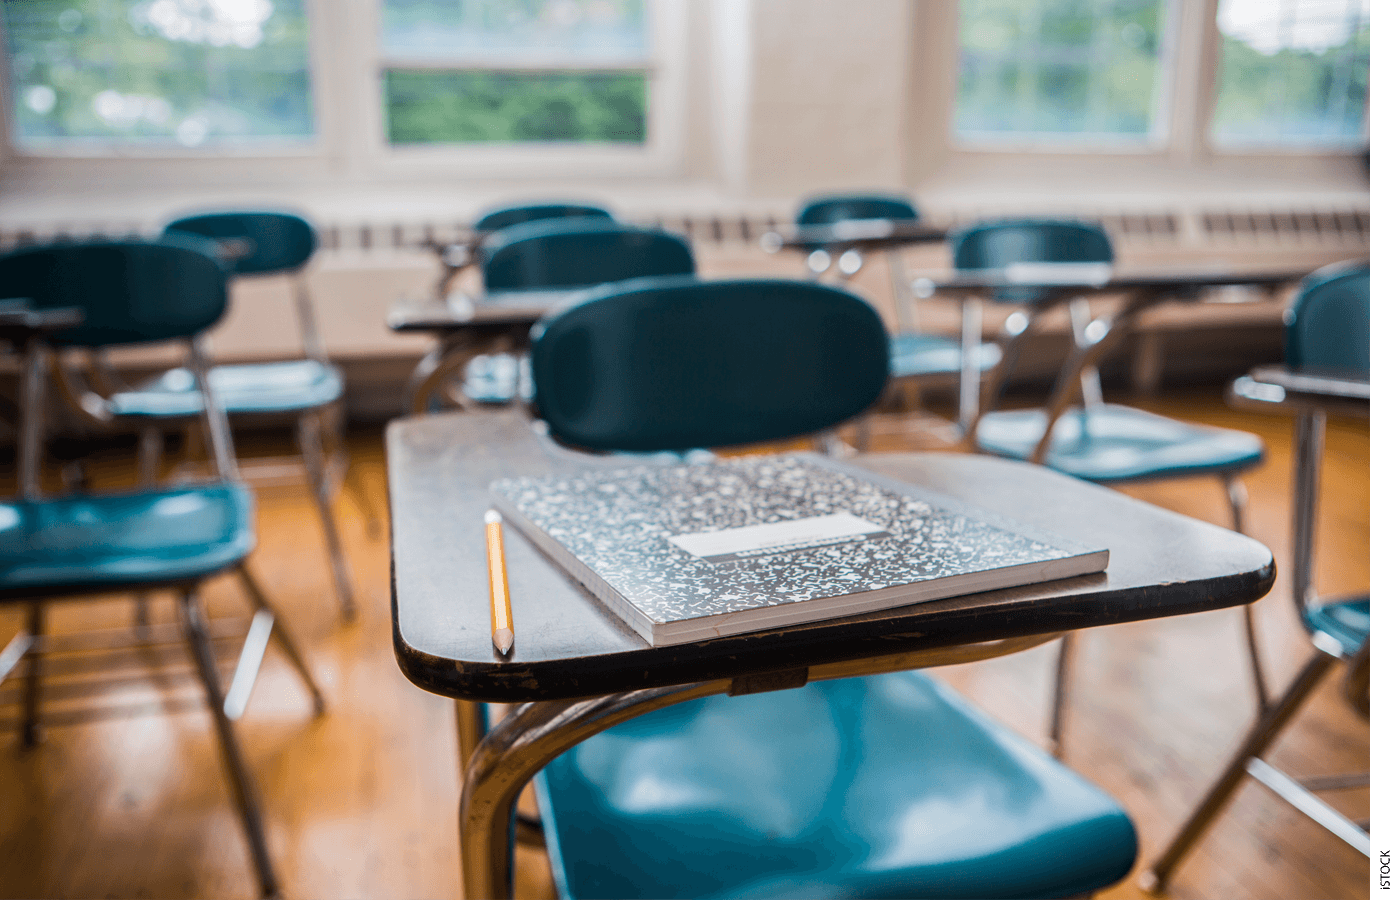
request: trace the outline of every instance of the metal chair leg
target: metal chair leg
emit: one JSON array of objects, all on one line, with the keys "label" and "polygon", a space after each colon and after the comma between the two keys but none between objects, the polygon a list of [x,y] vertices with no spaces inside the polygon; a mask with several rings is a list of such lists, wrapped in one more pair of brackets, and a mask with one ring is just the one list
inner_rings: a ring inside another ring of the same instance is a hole
[{"label": "metal chair leg", "polygon": [[1282,729],[1298,710],[1306,698],[1337,661],[1334,657],[1319,650],[1297,675],[1279,700],[1260,717],[1219,777],[1179,831],[1167,849],[1142,876],[1141,887],[1152,893],[1163,893],[1176,869],[1186,854],[1200,838],[1225,805],[1248,771],[1251,760],[1265,752]]},{"label": "metal chair leg", "polygon": [[[1244,605],[1242,609],[1247,653],[1255,695],[1257,715],[1262,715],[1269,704],[1270,695],[1263,667],[1262,656],[1255,625],[1253,605]],[[1222,478],[1230,506],[1233,529],[1244,534],[1244,515],[1248,497],[1244,483],[1238,475],[1230,474]]]},{"label": "metal chair leg", "polygon": [[280,893],[268,848],[254,782],[243,756],[231,721],[224,713],[222,691],[205,615],[195,592],[191,590],[181,593],[182,627],[203,684],[210,713],[213,718],[222,758],[240,814],[263,897],[275,897]]},{"label": "metal chair leg", "polygon": [[364,520],[365,535],[376,538],[384,533],[378,507],[370,496],[370,491],[350,458],[350,452],[344,441],[344,403],[337,403],[326,411],[326,417],[322,420],[325,436],[332,458],[343,460],[344,466],[343,486],[356,507],[360,508],[360,515]]},{"label": "metal chair leg", "polygon": [[310,476],[311,486],[327,544],[335,588],[341,608],[342,619],[348,621],[355,617],[356,611],[347,564],[342,549],[337,527],[331,509],[330,485],[327,477],[319,426],[315,414],[307,414],[298,419],[299,440],[304,463]]},{"label": "metal chair leg", "polygon": [[312,700],[315,714],[320,717],[325,711],[324,699],[302,654],[283,624],[281,615],[270,602],[266,594],[252,575],[245,560],[237,568],[237,573],[244,588],[257,608],[267,610],[273,614],[272,627],[272,637],[278,644],[302,679]]},{"label": "metal chair leg", "polygon": [[35,601],[30,604],[27,619],[27,629],[31,642],[30,651],[25,658],[26,668],[23,702],[23,716],[20,735],[20,746],[25,749],[33,748],[40,740],[39,719],[39,708],[42,672],[42,655],[34,651],[32,643],[37,642],[42,638],[45,628],[45,608],[43,602]]},{"label": "metal chair leg", "polygon": [[1070,692],[1070,680],[1076,648],[1076,635],[1070,631],[1061,638],[1056,666],[1049,733],[1049,751],[1057,759],[1063,759],[1064,739],[1064,727]]}]

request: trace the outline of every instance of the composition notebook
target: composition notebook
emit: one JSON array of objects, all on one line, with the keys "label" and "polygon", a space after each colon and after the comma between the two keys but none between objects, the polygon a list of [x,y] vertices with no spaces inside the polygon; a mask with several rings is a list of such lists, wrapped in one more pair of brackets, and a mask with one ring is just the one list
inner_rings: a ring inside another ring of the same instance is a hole
[{"label": "composition notebook", "polygon": [[539,478],[511,478],[494,481],[490,487],[502,516],[654,646],[664,646],[821,620],[949,597],[1103,571],[1109,561],[1107,549],[1087,547],[983,513],[953,499],[816,456],[797,454],[742,458],[697,465],[627,467]]}]

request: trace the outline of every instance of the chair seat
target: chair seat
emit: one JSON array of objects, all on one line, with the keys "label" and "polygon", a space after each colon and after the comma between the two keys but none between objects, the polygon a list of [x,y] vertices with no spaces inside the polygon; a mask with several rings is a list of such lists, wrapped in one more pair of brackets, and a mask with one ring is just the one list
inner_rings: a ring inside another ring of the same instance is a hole
[{"label": "chair seat", "polygon": [[[295,360],[278,362],[217,366],[210,369],[210,383],[215,395],[230,415],[291,413],[314,409],[333,403],[343,395],[343,378],[335,367],[313,360]],[[201,403],[193,372],[178,367],[169,371],[138,390],[116,394],[111,399],[111,408],[115,415],[160,418],[198,415]]]},{"label": "chair seat", "polygon": [[1349,657],[1355,654],[1365,642],[1370,633],[1369,596],[1325,603],[1309,607],[1306,614],[1308,627],[1315,633],[1319,632],[1327,635],[1339,642],[1344,656]]},{"label": "chair seat", "polygon": [[[904,333],[890,336],[890,375],[895,378],[929,375],[944,375],[955,376],[960,373],[962,365],[962,352],[959,340],[944,336],[914,333]],[[996,365],[1001,356],[1001,349],[995,344],[984,343],[979,345],[977,351],[977,371],[987,371]]]},{"label": "chair seat", "polygon": [[[1186,423],[1125,406],[1106,404],[1087,411],[1070,410],[1056,421],[1052,444],[1045,462],[1048,467],[1089,481],[1108,483],[1177,476],[1214,474],[1242,470],[1263,461],[1263,444],[1255,434]],[[1045,430],[1046,412],[1036,409],[987,413],[980,420],[976,436],[978,448],[1002,457],[1029,459]]]},{"label": "chair seat", "polygon": [[253,505],[250,493],[240,485],[222,483],[127,493],[0,503],[0,594],[36,595],[111,589],[181,581],[212,575],[240,561],[252,551],[255,541],[252,525]]},{"label": "chair seat", "polygon": [[950,689],[919,673],[813,683],[798,690],[697,700],[649,714],[591,738],[553,761],[535,782],[560,897],[1053,897],[1084,893],[1117,881],[1131,869],[1137,846],[1133,824],[1111,798],[1024,740],[987,718]]}]

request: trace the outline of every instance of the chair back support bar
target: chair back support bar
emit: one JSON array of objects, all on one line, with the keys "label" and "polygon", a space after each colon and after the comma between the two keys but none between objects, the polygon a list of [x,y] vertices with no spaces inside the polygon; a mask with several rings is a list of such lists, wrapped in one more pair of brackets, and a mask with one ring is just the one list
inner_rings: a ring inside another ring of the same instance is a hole
[{"label": "chair back support bar", "polygon": [[544,220],[515,225],[496,231],[483,242],[480,253],[483,284],[487,292],[594,285],[636,277],[694,274],[695,262],[686,240],[663,230],[635,227],[597,218]]},{"label": "chair back support bar", "polygon": [[701,282],[685,277],[640,279],[607,286],[537,328],[532,357],[537,407],[559,441],[587,448],[638,451],[672,450],[750,443],[812,433],[855,416],[877,400],[888,376],[888,338],[878,315],[865,301],[843,290],[807,282],[752,280]]}]

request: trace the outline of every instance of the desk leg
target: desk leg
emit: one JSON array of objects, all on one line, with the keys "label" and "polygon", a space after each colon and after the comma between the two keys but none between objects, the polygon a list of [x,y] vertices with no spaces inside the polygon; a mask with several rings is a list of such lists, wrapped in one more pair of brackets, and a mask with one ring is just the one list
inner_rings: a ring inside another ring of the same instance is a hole
[{"label": "desk leg", "polygon": [[468,701],[456,700],[454,704],[457,730],[460,768],[464,773],[471,757],[487,731],[488,725],[485,720],[486,710],[483,704]]},{"label": "desk leg", "polygon": [[1158,295],[1149,293],[1133,297],[1111,321],[1109,328],[1098,340],[1081,347],[1077,346],[1063,365],[1046,408],[1046,422],[1045,431],[1028,460],[1043,465],[1052,445],[1054,425],[1082,389],[1082,376],[1087,370],[1096,369],[1106,355],[1131,328],[1140,314],[1163,299]]},{"label": "desk leg", "polygon": [[444,378],[467,362],[480,351],[479,342],[472,340],[456,342],[442,342],[420,360],[409,380],[405,405],[407,414],[421,414],[427,412],[429,404]]},{"label": "desk leg", "polygon": [[516,801],[527,782],[554,758],[588,738],[625,721],[661,708],[728,691],[729,679],[685,686],[649,689],[575,701],[553,701],[524,704],[514,710],[483,738],[468,763],[459,813],[459,823],[465,894],[466,898],[509,898],[513,895],[513,869],[511,829]]}]

